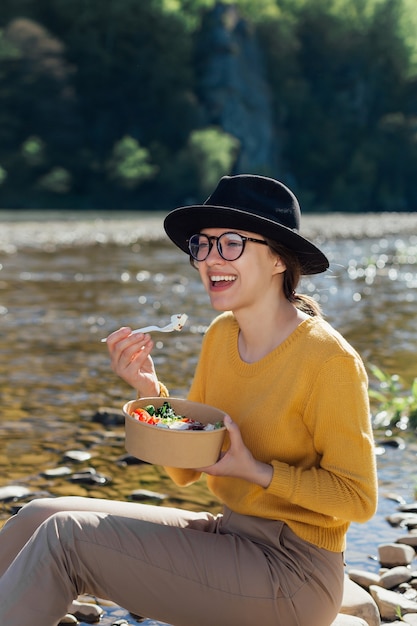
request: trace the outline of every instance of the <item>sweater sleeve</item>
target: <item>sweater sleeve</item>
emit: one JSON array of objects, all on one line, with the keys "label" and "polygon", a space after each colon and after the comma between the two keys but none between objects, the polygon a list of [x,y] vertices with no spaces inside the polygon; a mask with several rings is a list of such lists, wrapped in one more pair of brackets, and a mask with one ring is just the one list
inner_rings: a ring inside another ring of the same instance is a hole
[{"label": "sweater sleeve", "polygon": [[319,460],[316,466],[308,468],[293,466],[272,458],[273,477],[267,492],[311,511],[355,522],[364,522],[374,514],[377,501],[377,486],[375,458],[367,389],[367,377],[361,360],[350,355],[332,357],[324,363],[316,379],[305,413],[305,423],[311,434]]}]

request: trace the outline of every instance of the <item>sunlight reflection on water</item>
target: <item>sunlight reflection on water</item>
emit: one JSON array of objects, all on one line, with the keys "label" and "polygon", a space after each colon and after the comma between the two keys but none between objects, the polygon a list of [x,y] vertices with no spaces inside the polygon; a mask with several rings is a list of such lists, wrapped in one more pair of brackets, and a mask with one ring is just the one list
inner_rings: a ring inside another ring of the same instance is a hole
[{"label": "sunlight reflection on water", "polygon": [[[185,395],[197,361],[201,337],[214,315],[197,274],[189,265],[185,256],[163,237],[162,216],[143,214],[102,218],[75,215],[51,220],[31,214],[30,219],[21,215],[19,223],[10,214],[0,214],[0,312],[1,328],[0,385],[4,420],[27,420],[33,441],[56,428],[55,439],[65,441],[72,424],[83,411],[94,411],[97,406],[119,406],[127,394],[126,385],[110,372],[106,349],[99,339],[122,325],[134,326],[168,322],[172,313],[187,313],[190,319],[182,333],[158,338],[155,349],[155,360],[161,379],[167,382],[173,394]],[[330,322],[342,332],[368,363],[374,363],[383,369],[401,374],[410,382],[417,374],[416,302],[417,298],[417,217],[411,214],[404,217],[390,215],[377,217],[329,216],[306,219],[307,235],[319,243],[330,259],[330,270],[326,274],[304,278],[301,290],[317,298]],[[379,460],[381,484],[412,498],[413,488],[405,477],[415,459],[415,452],[390,451]],[[393,504],[382,499],[379,513],[367,529],[352,527],[350,555],[354,564],[367,558],[364,553],[391,533],[384,520],[385,511],[394,509]]]}]

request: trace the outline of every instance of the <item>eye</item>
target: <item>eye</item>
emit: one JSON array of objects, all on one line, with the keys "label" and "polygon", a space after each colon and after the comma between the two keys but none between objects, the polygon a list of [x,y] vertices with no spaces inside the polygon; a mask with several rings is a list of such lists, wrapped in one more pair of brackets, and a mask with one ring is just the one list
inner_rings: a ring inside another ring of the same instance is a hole
[{"label": "eye", "polygon": [[209,248],[209,244],[208,240],[204,238],[205,239],[200,238],[197,244],[199,250],[205,250]]},{"label": "eye", "polygon": [[226,246],[228,249],[232,249],[241,248],[242,246],[242,239],[237,235],[227,235],[226,237],[222,238],[222,245]]}]

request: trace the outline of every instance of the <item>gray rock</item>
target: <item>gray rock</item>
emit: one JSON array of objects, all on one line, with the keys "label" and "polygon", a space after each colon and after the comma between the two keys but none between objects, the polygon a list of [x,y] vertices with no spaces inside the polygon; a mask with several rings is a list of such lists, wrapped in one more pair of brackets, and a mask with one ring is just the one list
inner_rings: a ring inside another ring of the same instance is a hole
[{"label": "gray rock", "polygon": [[136,501],[157,500],[163,500],[167,498],[167,494],[163,494],[156,492],[144,489],[139,489],[131,492],[131,498]]},{"label": "gray rock", "polygon": [[9,502],[23,498],[27,497],[32,493],[31,490],[26,487],[18,485],[10,485],[8,486],[0,487],[0,501],[5,502]]},{"label": "gray rock", "polygon": [[397,566],[390,569],[380,577],[379,584],[386,589],[392,589],[396,587],[402,583],[410,581],[412,577],[410,569],[405,566]]},{"label": "gray rock", "polygon": [[96,623],[100,621],[100,619],[104,612],[102,608],[96,604],[91,603],[81,602],[75,599],[69,609],[70,613],[78,619],[78,620],[89,623]]},{"label": "gray rock", "polygon": [[100,407],[93,416],[92,419],[93,422],[97,422],[107,427],[111,426],[124,425],[124,415],[122,410],[110,407]]},{"label": "gray rock", "polygon": [[79,450],[69,450],[64,453],[64,460],[72,461],[77,462],[84,462],[90,460],[92,456],[90,452]]},{"label": "gray rock", "polygon": [[339,614],[333,622],[332,622],[331,626],[370,626],[367,622],[361,618],[349,615]]},{"label": "gray rock", "polygon": [[239,140],[240,150],[235,167],[235,173],[244,172],[268,172],[277,168],[276,156],[280,151],[277,143],[272,111],[270,90],[265,74],[265,65],[260,47],[252,26],[242,18],[236,6],[219,3],[208,13],[203,20],[196,51],[198,70],[198,93],[201,103],[203,126],[217,126]]},{"label": "gray rock", "polygon": [[68,614],[66,614],[60,621],[58,624],[58,626],[62,626],[70,624],[77,624],[79,623],[77,619],[74,615]]},{"label": "gray rock", "polygon": [[392,567],[400,565],[409,565],[415,556],[415,552],[413,548],[407,545],[397,544],[393,543],[381,544],[378,548],[379,560],[382,566]]},{"label": "gray rock", "polygon": [[380,614],[376,603],[370,594],[354,582],[347,576],[345,576],[343,599],[340,613],[360,618],[366,622],[369,626],[380,626]]},{"label": "gray rock", "polygon": [[392,514],[386,517],[386,519],[391,526],[400,526],[404,527],[410,524],[417,524],[417,516],[415,513],[399,512],[398,513]]},{"label": "gray rock", "polygon": [[380,579],[380,575],[375,573],[357,569],[350,569],[348,573],[350,579],[359,585],[363,588],[367,590],[371,584],[379,584]]},{"label": "gray rock", "polygon": [[411,546],[415,549],[417,549],[417,533],[413,532],[411,532],[407,534],[407,535],[399,537],[396,541],[396,543],[405,544]]},{"label": "gray rock", "polygon": [[401,504],[398,508],[399,511],[411,513],[416,513],[417,515],[417,502],[413,501],[415,502]]},{"label": "gray rock", "polygon": [[400,610],[402,616],[404,613],[413,613],[417,612],[417,602],[411,601],[403,597],[402,595],[375,585],[370,587],[370,592],[378,607],[381,619],[386,620],[391,620],[397,618]]},{"label": "gray rock", "polygon": [[112,481],[110,478],[99,473],[93,468],[85,468],[87,469],[75,473],[67,479],[71,482],[92,485],[105,485]]},{"label": "gray rock", "polygon": [[55,468],[47,469],[41,472],[41,476],[47,478],[56,478],[71,475],[72,471],[69,467],[65,466],[61,466]]}]

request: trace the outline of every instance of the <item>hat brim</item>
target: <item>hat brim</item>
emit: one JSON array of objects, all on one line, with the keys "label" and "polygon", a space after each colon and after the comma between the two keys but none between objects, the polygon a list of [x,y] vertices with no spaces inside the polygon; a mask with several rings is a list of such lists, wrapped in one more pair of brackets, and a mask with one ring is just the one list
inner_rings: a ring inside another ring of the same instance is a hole
[{"label": "hat brim", "polygon": [[327,257],[310,241],[293,230],[257,213],[251,213],[246,210],[212,205],[193,205],[176,208],[168,214],[164,221],[164,228],[169,238],[183,251],[189,254],[188,239],[199,232],[204,228],[231,228],[255,233],[277,242],[295,252],[300,262],[302,273],[306,275],[324,272],[330,266]]}]

